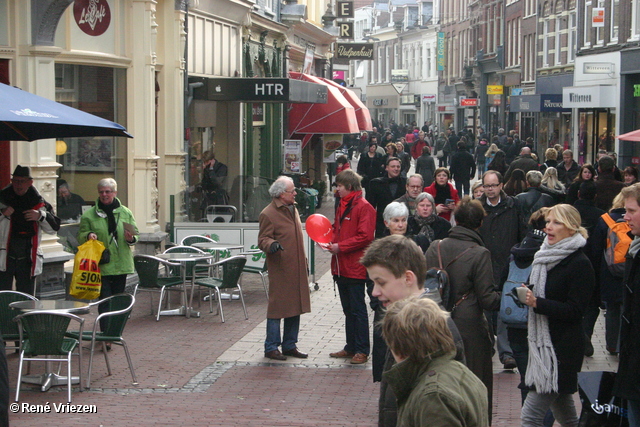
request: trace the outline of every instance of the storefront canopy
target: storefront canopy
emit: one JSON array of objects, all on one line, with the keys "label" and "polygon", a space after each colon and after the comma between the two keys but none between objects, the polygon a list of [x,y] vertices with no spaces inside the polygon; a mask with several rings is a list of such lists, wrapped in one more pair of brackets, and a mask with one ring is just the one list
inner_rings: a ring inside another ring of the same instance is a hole
[{"label": "storefront canopy", "polygon": [[297,79],[279,78],[189,78],[190,83],[203,82],[202,87],[194,89],[194,98],[202,100],[215,101],[262,102],[312,103],[327,103],[327,88],[325,84]]},{"label": "storefront canopy", "polygon": [[340,85],[332,80],[321,78],[322,81],[329,85],[336,87],[347,100],[354,108],[358,123],[359,131],[371,131],[373,127],[369,110],[353,91]]},{"label": "storefront canopy", "polygon": [[617,136],[617,139],[621,140],[630,141],[640,142],[640,129],[630,132]]},{"label": "storefront canopy", "polygon": [[289,135],[300,134],[346,134],[359,133],[358,120],[353,106],[342,94],[338,88],[328,84],[319,78],[311,75],[294,72],[290,72],[291,79],[320,84],[327,88],[327,104],[291,104],[289,108],[289,113],[288,117],[289,123]]}]

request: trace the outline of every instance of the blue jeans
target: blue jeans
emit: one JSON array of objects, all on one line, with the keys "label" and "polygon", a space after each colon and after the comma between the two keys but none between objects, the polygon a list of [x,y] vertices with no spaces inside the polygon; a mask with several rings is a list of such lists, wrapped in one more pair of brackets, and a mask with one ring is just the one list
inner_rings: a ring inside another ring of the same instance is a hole
[{"label": "blue jeans", "polygon": [[280,319],[267,319],[265,347],[265,352],[276,351],[281,344],[282,346],[282,351],[294,350],[298,341],[298,336],[300,321],[300,315],[284,319],[284,327],[282,339],[280,333]]},{"label": "blue jeans", "polygon": [[370,344],[368,324],[368,315],[365,300],[365,280],[354,279],[338,276],[334,276],[338,289],[345,319],[346,344],[343,350],[353,353],[362,353],[368,356],[370,352]]}]

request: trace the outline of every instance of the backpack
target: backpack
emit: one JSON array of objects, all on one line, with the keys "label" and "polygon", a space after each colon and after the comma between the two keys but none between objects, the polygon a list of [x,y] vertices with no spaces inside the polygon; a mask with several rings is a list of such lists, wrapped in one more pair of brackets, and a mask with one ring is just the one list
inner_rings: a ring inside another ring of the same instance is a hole
[{"label": "backpack", "polygon": [[501,297],[500,310],[499,314],[501,319],[508,327],[522,329],[527,329],[528,313],[528,307],[519,301],[515,292],[515,288],[520,287],[523,283],[527,283],[532,268],[532,264],[523,269],[518,267],[512,258],[509,265],[509,271],[507,279],[503,287]]},{"label": "backpack", "polygon": [[[458,305],[464,301],[468,297],[469,293],[464,294],[457,302],[451,299],[454,293],[451,289],[451,284],[446,269],[450,266],[467,252],[478,246],[471,246],[459,254],[444,267],[443,268],[440,250],[441,239],[437,244],[437,249],[439,268],[432,268],[427,271],[427,277],[424,284],[425,291],[429,290],[428,293],[430,294],[436,290],[438,290],[441,298],[441,304],[447,311],[452,312],[456,309]],[[431,298],[435,300],[437,298]]]},{"label": "backpack", "polygon": [[606,246],[604,253],[604,259],[611,274],[615,277],[621,278],[624,274],[626,255],[630,246],[632,239],[628,234],[630,232],[630,228],[626,221],[622,218],[615,221],[607,212],[600,217],[604,220],[608,227]]}]

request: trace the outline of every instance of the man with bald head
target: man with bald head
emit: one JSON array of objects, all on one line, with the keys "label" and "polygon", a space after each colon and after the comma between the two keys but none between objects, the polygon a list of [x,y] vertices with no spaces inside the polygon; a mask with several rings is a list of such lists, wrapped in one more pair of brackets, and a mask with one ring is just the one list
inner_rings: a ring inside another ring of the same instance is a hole
[{"label": "man with bald head", "polygon": [[525,177],[528,171],[534,170],[538,170],[539,166],[537,161],[533,159],[530,147],[524,146],[521,150],[519,155],[510,165],[505,175],[505,182],[508,181],[511,175],[515,169],[520,169],[524,171]]}]

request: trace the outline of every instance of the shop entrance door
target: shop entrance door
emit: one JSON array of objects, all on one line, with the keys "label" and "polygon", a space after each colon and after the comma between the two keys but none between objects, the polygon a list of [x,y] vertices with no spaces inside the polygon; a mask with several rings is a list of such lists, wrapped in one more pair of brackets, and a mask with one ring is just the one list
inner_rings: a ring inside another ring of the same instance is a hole
[{"label": "shop entrance door", "polygon": [[615,128],[615,115],[608,109],[587,109],[583,110],[579,110],[579,133],[578,160],[580,164],[589,163],[593,164],[597,158],[597,154],[599,150],[604,150],[610,153],[614,151],[615,147],[614,142]]}]

